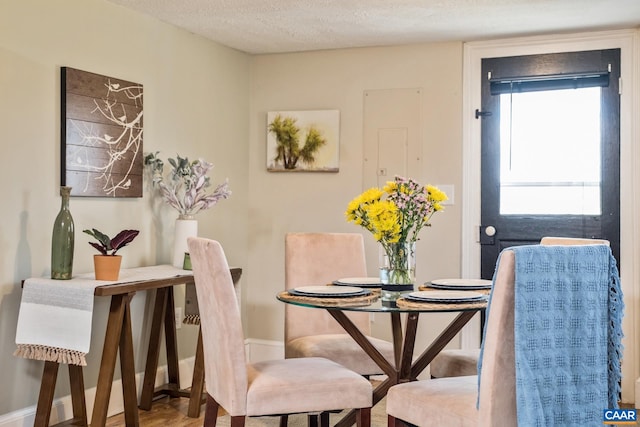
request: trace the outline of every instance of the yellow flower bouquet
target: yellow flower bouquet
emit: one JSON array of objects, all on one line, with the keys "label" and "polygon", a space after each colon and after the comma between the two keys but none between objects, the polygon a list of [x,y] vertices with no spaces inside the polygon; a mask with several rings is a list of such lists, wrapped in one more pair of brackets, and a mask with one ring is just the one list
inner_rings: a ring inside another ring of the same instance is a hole
[{"label": "yellow flower bouquet", "polygon": [[442,202],[448,199],[445,193],[433,185],[422,186],[413,179],[396,176],[393,181],[389,181],[382,189],[372,188],[367,190],[355,198],[349,203],[345,214],[347,221],[360,225],[373,234],[376,241],[380,242],[388,260],[388,266],[383,267],[381,271],[381,279],[384,284],[396,284],[413,285],[415,272],[415,243],[422,228],[431,225],[429,221],[435,212],[443,210]]}]

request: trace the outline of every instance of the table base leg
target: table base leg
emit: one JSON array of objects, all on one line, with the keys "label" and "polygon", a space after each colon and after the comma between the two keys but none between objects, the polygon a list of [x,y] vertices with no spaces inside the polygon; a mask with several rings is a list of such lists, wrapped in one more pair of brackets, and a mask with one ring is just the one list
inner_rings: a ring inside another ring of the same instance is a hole
[{"label": "table base leg", "polygon": [[[329,310],[330,313],[363,349],[366,353],[370,355],[389,376],[373,390],[373,406],[385,397],[390,387],[396,384],[415,380],[431,361],[451,340],[474,315],[476,311],[461,312],[443,331],[421,355],[413,363],[413,355],[419,317],[419,312],[408,312],[404,335],[402,333],[402,327],[399,313],[392,313],[391,318],[393,333],[393,340],[396,363],[395,368],[389,371],[388,363],[342,311],[334,310]],[[350,410],[335,426],[342,427],[352,426],[356,421],[356,410]]]},{"label": "table base leg", "polygon": [[202,335],[201,328],[199,327],[198,339],[195,356],[194,368],[187,415],[192,418],[199,418],[202,404],[206,402],[206,398],[203,398],[204,380],[205,375],[204,370],[204,357]]},{"label": "table base leg", "polygon": [[151,326],[150,336],[144,377],[139,408],[145,410],[150,410],[152,402],[154,396],[156,372],[159,358],[162,323],[165,316],[166,298],[166,288],[156,290],[154,307]]},{"label": "table base leg", "polygon": [[[58,372],[60,364],[56,362],[46,361],[44,367],[39,396],[34,423],[34,427],[49,427],[49,424]],[[84,391],[84,383],[82,371],[82,367],[77,365],[68,365],[70,381],[72,404],[73,418],[54,425],[57,426],[88,426]]]},{"label": "table base leg", "polygon": [[59,365],[58,363],[46,361],[44,366],[36,412],[34,427],[47,427],[49,423],[56,383]]},{"label": "table base leg", "polygon": [[82,370],[82,367],[77,365],[68,365],[70,380],[71,393],[74,425],[88,426],[87,417],[87,413],[85,397],[85,389]]},{"label": "table base leg", "polygon": [[[130,316],[129,312],[129,306],[130,300],[133,296],[133,294],[127,294],[115,295],[112,297],[106,331],[101,362],[96,389],[96,395],[93,409],[91,427],[104,427],[106,423],[109,399],[111,394],[112,384],[118,352],[121,344],[125,316]],[[125,362],[121,362],[121,366],[132,366]],[[130,317],[126,324],[128,324],[130,334]],[[125,396],[125,403],[130,403],[128,398]],[[121,358],[127,354],[128,352],[121,354]],[[134,363],[132,359],[130,363]]]},{"label": "table base leg", "polygon": [[[190,397],[190,393],[179,388],[180,382],[177,349],[177,340],[175,324],[175,312],[173,292],[172,286],[157,290],[155,300],[147,359],[139,408],[150,411],[154,397],[165,395],[172,397]],[[155,388],[155,379],[159,360],[162,332],[164,330],[169,382]]]},{"label": "table base leg", "polygon": [[135,381],[135,369],[131,320],[130,312],[128,303],[127,308],[124,316],[122,328],[123,328],[119,343],[121,372],[125,421],[125,426],[137,426],[139,422],[137,403],[137,393]]}]

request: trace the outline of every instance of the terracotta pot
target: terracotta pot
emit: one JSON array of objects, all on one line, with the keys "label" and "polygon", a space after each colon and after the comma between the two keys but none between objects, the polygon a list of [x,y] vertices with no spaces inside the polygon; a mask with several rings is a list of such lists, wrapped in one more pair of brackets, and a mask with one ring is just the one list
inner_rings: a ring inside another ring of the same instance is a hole
[{"label": "terracotta pot", "polygon": [[121,255],[94,255],[94,261],[95,279],[98,280],[114,281],[118,280],[121,262],[122,259]]}]

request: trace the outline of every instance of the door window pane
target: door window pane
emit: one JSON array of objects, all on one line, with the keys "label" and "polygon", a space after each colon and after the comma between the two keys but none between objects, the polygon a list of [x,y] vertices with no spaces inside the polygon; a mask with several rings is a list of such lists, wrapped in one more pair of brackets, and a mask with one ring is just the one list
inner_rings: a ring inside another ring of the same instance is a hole
[{"label": "door window pane", "polygon": [[517,93],[500,95],[500,133],[501,149],[500,192],[500,214],[601,215],[600,192],[601,178],[600,139],[600,87],[589,88]]}]

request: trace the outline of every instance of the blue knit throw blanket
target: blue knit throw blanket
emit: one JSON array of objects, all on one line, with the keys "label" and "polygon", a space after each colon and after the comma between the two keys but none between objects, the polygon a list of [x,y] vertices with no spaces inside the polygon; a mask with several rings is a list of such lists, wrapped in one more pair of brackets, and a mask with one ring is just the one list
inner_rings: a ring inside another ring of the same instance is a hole
[{"label": "blue knit throw blanket", "polygon": [[617,408],[620,395],[622,336],[621,324],[624,306],[616,262],[609,247],[604,245],[570,246],[551,246],[534,245],[509,248],[515,252],[515,331],[516,390],[518,427],[577,426],[601,426],[603,409]]}]

